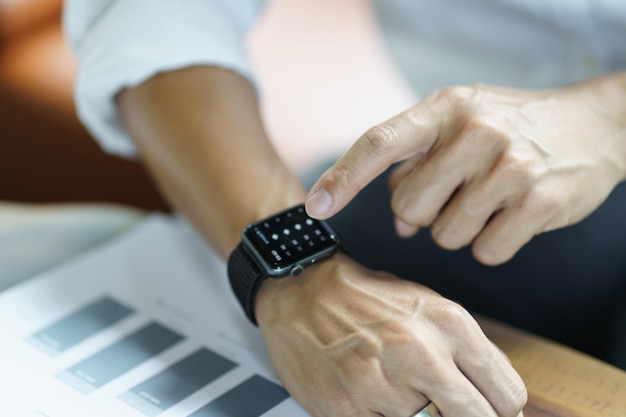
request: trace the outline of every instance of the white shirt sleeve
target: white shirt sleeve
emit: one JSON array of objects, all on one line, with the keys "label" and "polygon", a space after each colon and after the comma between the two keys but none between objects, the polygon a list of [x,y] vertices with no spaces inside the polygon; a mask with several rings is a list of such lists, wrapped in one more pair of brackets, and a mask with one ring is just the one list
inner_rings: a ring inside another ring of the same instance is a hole
[{"label": "white shirt sleeve", "polygon": [[112,153],[130,157],[137,154],[132,142],[121,124],[114,99],[117,93],[127,87],[136,86],[157,73],[195,65],[213,65],[228,68],[252,80],[252,70],[245,51],[245,37],[266,2],[262,0],[66,0],[64,12],[64,30],[77,56],[79,63],[79,71],[75,89],[76,106],[79,117],[105,150]]}]

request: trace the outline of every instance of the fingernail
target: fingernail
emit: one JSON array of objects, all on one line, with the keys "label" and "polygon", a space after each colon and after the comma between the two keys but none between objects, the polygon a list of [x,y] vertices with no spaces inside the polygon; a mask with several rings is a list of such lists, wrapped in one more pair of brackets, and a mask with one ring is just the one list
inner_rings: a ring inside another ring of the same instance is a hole
[{"label": "fingernail", "polygon": [[400,238],[409,238],[415,235],[418,232],[419,228],[408,224],[397,218],[394,218],[394,224],[396,232]]},{"label": "fingernail", "polygon": [[307,212],[311,217],[318,218],[324,217],[331,209],[333,204],[333,200],[329,193],[323,189],[318,189],[312,194],[307,198],[306,204],[306,208]]}]

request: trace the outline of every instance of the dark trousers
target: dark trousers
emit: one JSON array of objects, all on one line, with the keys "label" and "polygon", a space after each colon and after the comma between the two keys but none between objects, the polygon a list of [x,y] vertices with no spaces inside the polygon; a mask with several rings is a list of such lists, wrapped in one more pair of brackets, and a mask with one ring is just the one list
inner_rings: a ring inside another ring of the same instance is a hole
[{"label": "dark trousers", "polygon": [[390,207],[390,195],[387,185],[387,174],[383,174],[369,186],[344,210],[331,220],[348,252],[361,263],[374,269],[389,271],[400,277],[421,283],[458,302],[470,311],[492,317],[578,349],[623,367],[626,344],[626,237],[626,184],[619,185],[601,207],[590,216],[576,225],[537,236],[510,261],[500,266],[490,267],[481,264],[474,259],[469,248],[456,251],[447,251],[438,247],[431,238],[428,230],[422,230],[413,238],[404,241],[395,235]]}]

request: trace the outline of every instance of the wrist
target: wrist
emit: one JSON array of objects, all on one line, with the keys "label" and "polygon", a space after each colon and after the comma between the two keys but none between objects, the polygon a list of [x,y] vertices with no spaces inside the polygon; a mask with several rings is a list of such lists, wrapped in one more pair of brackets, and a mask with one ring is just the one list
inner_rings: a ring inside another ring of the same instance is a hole
[{"label": "wrist", "polygon": [[575,95],[582,93],[581,100],[589,106],[590,111],[598,115],[603,123],[614,136],[606,138],[608,159],[618,178],[618,183],[626,180],[626,71],[595,78],[570,86]]},{"label": "wrist", "polygon": [[306,195],[304,189],[298,179],[290,172],[281,166],[272,171],[268,181],[263,186],[259,186],[253,194],[249,194],[240,198],[237,205],[239,208],[229,220],[231,228],[230,239],[230,247],[233,248],[238,244],[241,239],[243,229],[248,225],[257,222],[274,214],[295,206],[303,202]]},{"label": "wrist", "polygon": [[241,230],[245,225],[269,214],[304,200],[305,193],[297,178],[281,160],[268,139],[261,120],[255,91],[248,80],[231,71],[217,67],[195,66],[156,75],[138,86],[122,91],[117,98],[121,118],[146,164],[163,192],[176,209],[186,216],[222,257],[226,258],[239,241]]},{"label": "wrist", "polygon": [[608,115],[609,121],[613,126],[617,136],[616,141],[617,165],[619,166],[620,174],[619,182],[626,181],[626,72],[622,72],[601,79],[600,96],[603,105],[602,109],[604,113]]},{"label": "wrist", "polygon": [[284,318],[286,311],[302,311],[304,315],[311,304],[312,300],[319,300],[323,294],[333,287],[333,281],[338,279],[341,275],[334,272],[340,270],[345,264],[354,264],[353,260],[340,249],[330,258],[318,264],[305,269],[301,274],[295,277],[290,276],[282,279],[268,279],[261,284],[256,297],[254,308],[258,324],[261,329]]},{"label": "wrist", "polygon": [[231,287],[246,315],[252,323],[257,324],[256,311],[257,300],[264,283],[270,281],[290,281],[292,277],[299,277],[304,271],[322,264],[335,253],[339,246],[339,241],[336,233],[328,223],[309,217],[302,203],[279,212],[246,226],[241,235],[241,241],[228,258],[228,275]]}]

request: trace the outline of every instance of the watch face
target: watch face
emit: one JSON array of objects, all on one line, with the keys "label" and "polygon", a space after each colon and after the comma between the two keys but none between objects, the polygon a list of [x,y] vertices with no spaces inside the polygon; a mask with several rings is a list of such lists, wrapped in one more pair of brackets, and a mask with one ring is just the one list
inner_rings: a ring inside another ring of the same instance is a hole
[{"label": "watch face", "polygon": [[250,225],[244,230],[243,237],[249,248],[273,270],[279,273],[285,269],[289,270],[295,263],[303,266],[329,254],[336,248],[338,244],[336,235],[326,223],[311,218],[307,215],[303,205],[300,205],[254,224]]}]

